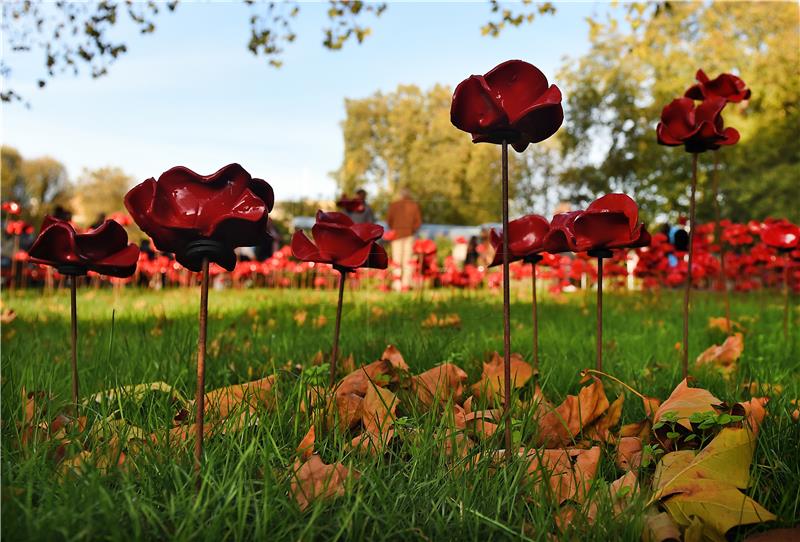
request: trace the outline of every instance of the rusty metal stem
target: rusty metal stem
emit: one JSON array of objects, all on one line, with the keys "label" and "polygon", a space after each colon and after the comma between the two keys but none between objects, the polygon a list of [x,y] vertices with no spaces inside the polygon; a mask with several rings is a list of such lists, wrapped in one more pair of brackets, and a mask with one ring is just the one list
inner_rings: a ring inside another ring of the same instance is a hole
[{"label": "rusty metal stem", "polygon": [[533,359],[534,379],[538,381],[539,373],[538,331],[538,319],[537,296],[536,271],[536,263],[531,263],[532,281],[532,314],[533,336]]},{"label": "rusty metal stem", "polygon": [[72,378],[71,389],[72,403],[75,409],[75,414],[77,415],[78,404],[79,400],[79,381],[77,365],[77,340],[78,336],[77,321],[77,275],[70,276],[71,328],[71,364]]},{"label": "rusty metal stem", "polygon": [[712,184],[714,211],[715,216],[714,239],[719,245],[720,269],[718,278],[722,286],[724,292],[726,327],[729,333],[731,330],[731,325],[730,294],[727,283],[727,276],[725,268],[725,247],[724,242],[721,236],[719,193],[719,155],[720,149],[713,152],[714,159],[713,166],[713,180]]},{"label": "rusty metal stem", "polygon": [[201,470],[204,434],[205,386],[205,366],[207,335],[208,303],[209,271],[209,260],[205,257],[202,262],[201,275],[201,285],[198,344],[196,398],[195,402],[196,412],[195,471],[198,491],[201,484]]},{"label": "rusty metal stem", "polygon": [[508,249],[509,241],[508,237],[509,207],[508,201],[509,197],[508,162],[508,141],[502,140],[502,222],[503,230],[502,234],[503,266],[503,325],[504,369],[504,406],[505,428],[505,442],[506,456],[510,459],[512,451],[511,404],[511,377],[510,356],[511,352],[510,335],[510,289],[509,256]]},{"label": "rusty metal stem", "polygon": [[336,369],[338,357],[340,328],[343,302],[344,289],[347,272],[343,271],[340,271],[340,276],[338,294],[338,299],[334,334],[334,338],[330,369],[329,385],[332,389],[336,381]]},{"label": "rusty metal stem", "polygon": [[603,306],[602,302],[603,296],[603,256],[596,258],[598,259],[597,268],[597,297],[596,308],[597,312],[596,321],[596,371],[602,371],[602,362],[603,342],[602,338],[603,328]]},{"label": "rusty metal stem", "polygon": [[682,354],[682,375],[685,380],[688,376],[689,328],[690,298],[693,279],[692,265],[693,261],[694,237],[696,226],[695,212],[697,179],[697,172],[698,154],[693,152],[692,171],[692,176],[690,196],[690,224],[689,237],[687,279],[685,289],[683,305],[683,331]]}]

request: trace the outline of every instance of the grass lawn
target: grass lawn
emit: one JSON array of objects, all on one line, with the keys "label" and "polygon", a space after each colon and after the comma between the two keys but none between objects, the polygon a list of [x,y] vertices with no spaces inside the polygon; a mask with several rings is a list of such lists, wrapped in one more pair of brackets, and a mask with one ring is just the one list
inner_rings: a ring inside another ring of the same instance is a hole
[{"label": "grass lawn", "polygon": [[[16,420],[22,420],[21,390],[52,392],[51,414],[69,399],[69,296],[66,290],[48,298],[31,291],[3,301],[19,315],[2,329],[2,535],[9,540],[161,540],[334,540],[451,540],[546,539],[553,530],[555,508],[542,496],[520,484],[526,465],[521,461],[494,471],[485,460],[470,470],[446,458],[435,435],[445,421],[439,411],[422,412],[403,394],[397,414],[414,437],[394,442],[386,455],[377,458],[348,452],[342,435],[317,436],[317,448],[326,462],[340,461],[363,473],[342,498],[316,503],[302,513],[288,494],[295,449],[308,428],[308,419],[299,409],[300,373],[294,365],[309,366],[317,351],[331,348],[336,292],[245,290],[211,292],[206,390],[277,374],[280,398],[274,410],[263,413],[257,426],[207,439],[203,484],[199,496],[194,490],[191,447],[157,445],[133,459],[135,468],[105,473],[91,469],[81,476],[62,476],[47,444],[20,449]],[[79,295],[79,365],[82,396],[122,385],[162,381],[176,387],[186,398],[194,395],[198,291],[82,290]],[[743,384],[753,381],[783,385],[783,393],[772,398],[758,440],[748,494],[780,518],[776,523],[734,530],[737,537],[770,527],[792,526],[800,515],[800,424],[791,421],[789,400],[800,397],[800,329],[788,345],[782,337],[782,298],[767,292],[733,298],[733,316],[747,328],[744,353],[729,380],[712,369],[695,369],[696,383],[730,403],[751,397]],[[477,382],[486,353],[502,349],[501,293],[426,292],[424,297],[361,291],[346,294],[340,350],[362,364],[378,359],[388,343],[396,345],[415,374],[448,360],[460,366]],[[665,399],[679,382],[680,296],[677,292],[627,294],[609,292],[605,299],[605,370],[645,394]],[[580,369],[594,366],[594,299],[579,293],[545,299],[540,306],[540,345],[543,393],[554,403],[579,390]],[[640,540],[646,498],[638,498],[622,518],[614,519],[607,499],[598,498],[600,513],[593,527],[578,517],[567,527],[566,540]],[[153,392],[135,400],[129,397],[95,407],[89,418],[99,419],[117,410],[130,423],[150,433],[168,428],[176,411],[165,394]],[[692,307],[691,359],[724,336],[707,328],[708,317],[723,315],[721,297],[699,292]],[[512,349],[531,359],[530,308],[523,287],[512,307]],[[611,446],[605,447],[593,491],[600,495],[606,484],[620,476]],[[460,315],[461,327],[423,328],[422,323],[431,313]],[[641,402],[628,393],[621,423],[637,421],[645,417]],[[610,400],[623,389],[605,382]],[[499,442],[484,442],[474,452],[493,449]]]}]

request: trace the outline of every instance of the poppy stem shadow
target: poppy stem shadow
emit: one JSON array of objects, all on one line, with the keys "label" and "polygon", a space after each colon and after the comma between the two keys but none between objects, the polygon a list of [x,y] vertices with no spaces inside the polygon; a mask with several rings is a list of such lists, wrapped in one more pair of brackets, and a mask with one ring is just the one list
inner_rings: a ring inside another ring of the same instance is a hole
[{"label": "poppy stem shadow", "polygon": [[339,345],[339,340],[344,289],[347,272],[340,269],[340,275],[338,293],[338,299],[334,333],[334,337],[330,369],[329,385],[332,389],[336,380],[336,374]]},{"label": "poppy stem shadow", "polygon": [[199,492],[201,484],[201,470],[204,434],[205,370],[208,306],[209,266],[209,259],[204,256],[201,266],[201,282],[197,364],[197,375],[196,398],[195,402],[196,414],[195,426],[196,430],[195,453],[195,464],[196,486]]},{"label": "poppy stem shadow", "polygon": [[682,354],[682,376],[685,380],[688,376],[689,328],[690,298],[693,279],[693,272],[692,267],[693,261],[694,235],[696,227],[695,211],[696,203],[697,171],[698,157],[698,153],[693,153],[692,170],[692,178],[690,196],[690,214],[689,218],[690,228],[689,233],[687,278],[684,295],[683,306],[683,331]]},{"label": "poppy stem shadow", "polygon": [[77,410],[79,402],[79,381],[77,365],[77,340],[78,336],[77,319],[77,284],[78,276],[73,274],[70,278],[71,330],[71,363],[72,381],[71,385],[72,397],[72,404],[74,405],[76,417],[78,414]]},{"label": "poppy stem shadow", "polygon": [[510,460],[512,453],[512,428],[510,412],[511,408],[511,380],[510,351],[511,347],[510,340],[510,293],[509,260],[509,217],[508,200],[509,196],[508,163],[508,142],[504,139],[502,143],[501,163],[502,161],[502,242],[503,258],[502,262],[503,268],[503,320],[504,374],[504,404],[505,430],[505,448],[506,458]]}]

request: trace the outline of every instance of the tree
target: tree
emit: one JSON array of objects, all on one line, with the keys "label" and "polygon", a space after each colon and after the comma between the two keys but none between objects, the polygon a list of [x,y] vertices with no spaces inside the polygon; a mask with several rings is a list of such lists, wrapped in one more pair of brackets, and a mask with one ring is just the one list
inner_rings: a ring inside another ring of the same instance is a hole
[{"label": "tree", "polygon": [[16,149],[4,145],[1,152],[2,156],[2,196],[4,200],[8,199],[16,201],[21,204],[24,218],[35,223],[41,220],[46,214],[52,213],[57,205],[68,206],[71,195],[71,185],[64,165],[56,159],[49,157],[42,157],[34,159],[24,159]]},{"label": "tree", "polygon": [[[754,91],[750,103],[727,106],[723,114],[726,124],[738,128],[743,138],[733,147],[722,149],[717,156],[723,164],[720,177],[722,198],[728,218],[743,220],[776,214],[798,220],[797,181],[800,171],[800,90],[795,83],[800,62],[796,5],[770,3],[664,3],[660,4],[633,4],[624,8],[624,21],[613,17],[606,22],[590,21],[591,50],[584,56],[566,63],[559,78],[566,100],[566,125],[560,134],[564,160],[568,165],[559,177],[574,201],[583,203],[607,191],[623,191],[634,196],[651,218],[664,213],[672,217],[686,212],[691,161],[681,149],[662,147],[656,143],[655,130],[662,107],[692,84],[698,67],[713,76],[724,71],[738,72]],[[711,218],[709,173],[714,153],[700,155],[701,173],[699,219]]]},{"label": "tree", "polygon": [[92,170],[85,169],[76,183],[73,204],[75,221],[84,225],[93,224],[100,216],[104,217],[114,212],[125,211],[124,204],[124,196],[134,183],[134,179],[118,167],[104,167]]},{"label": "tree", "polygon": [[[2,30],[6,44],[5,50],[13,52],[38,51],[44,53],[45,74],[36,81],[43,88],[49,79],[64,71],[79,73],[81,67],[87,67],[94,78],[106,75],[109,66],[128,51],[128,45],[113,38],[114,26],[124,20],[132,24],[143,34],[154,33],[156,18],[165,11],[174,12],[180,0],[136,2],[125,0],[97,0],[88,2],[65,2],[47,3],[31,1],[4,2],[2,8]],[[301,1],[262,2],[243,0],[251,9],[248,49],[252,54],[264,56],[272,67],[281,67],[283,49],[297,38],[292,24],[301,12]],[[379,17],[386,9],[387,3],[370,3],[359,0],[328,0],[328,23],[322,30],[324,48],[338,51],[349,41],[355,40],[360,44],[371,34],[371,28],[362,21],[369,16]],[[506,25],[516,26],[533,20],[537,14],[553,14],[556,10],[549,1],[534,6],[530,0],[524,0],[518,10],[501,9],[497,0],[490,0],[491,12],[500,18],[489,22],[481,29],[484,35],[497,36]],[[0,93],[2,101],[22,100],[21,95],[6,86]],[[11,68],[0,59],[0,75],[7,79]]]},{"label": "tree", "polygon": [[[402,85],[390,93],[376,93],[366,98],[345,101],[346,117],[342,124],[345,150],[342,165],[333,175],[342,191],[351,195],[358,187],[364,187],[374,194],[373,199],[378,209],[384,207],[401,187],[409,188],[421,204],[425,221],[458,224],[476,224],[499,221],[500,212],[500,171],[499,148],[495,145],[471,143],[470,138],[452,127],[450,120],[451,89],[438,85],[426,92],[414,85]],[[510,172],[513,188],[527,173],[526,162],[520,155],[512,154]]]}]

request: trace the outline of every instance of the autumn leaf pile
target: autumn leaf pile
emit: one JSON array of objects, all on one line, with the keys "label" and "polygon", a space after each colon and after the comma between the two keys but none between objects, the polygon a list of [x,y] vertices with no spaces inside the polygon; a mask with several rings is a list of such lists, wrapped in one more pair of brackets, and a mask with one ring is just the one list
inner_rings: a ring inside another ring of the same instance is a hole
[{"label": "autumn leaf pile", "polygon": [[[283,395],[277,380],[292,377],[301,383],[298,424],[307,428],[286,471],[290,494],[301,510],[358,488],[360,473],[354,465],[364,456],[390,457],[402,442],[422,438],[413,420],[424,414],[444,421],[434,435],[441,458],[451,469],[496,474],[500,469],[520,467],[525,471],[519,482],[520,499],[547,499],[557,510],[554,533],[579,517],[591,524],[606,506],[622,522],[629,506],[647,504],[644,539],[725,540],[725,533],[736,526],[769,521],[776,517],[747,494],[754,449],[761,424],[767,419],[768,396],[755,396],[746,402],[727,404],[706,390],[682,381],[665,400],[644,395],[611,376],[588,370],[582,373],[581,387],[556,405],[547,398],[531,365],[516,353],[512,357],[513,404],[510,412],[515,450],[503,450],[503,359],[496,352],[484,363],[480,379],[470,384],[467,372],[454,363],[444,363],[419,374],[413,374],[400,351],[389,345],[377,361],[356,367],[351,357],[342,365],[349,370],[332,389],[320,384],[328,368],[314,365],[300,372],[280,374],[207,392],[205,403],[206,433],[209,438],[245,430],[275,410],[276,402],[294,400]],[[63,477],[78,476],[91,467],[105,474],[112,469],[136,471],[136,457],[156,445],[185,446],[194,441],[193,404],[165,382],[158,382],[102,391],[83,400],[82,410],[102,401],[112,403],[122,396],[135,398],[153,392],[166,394],[176,414],[169,429],[148,433],[116,415],[89,424],[86,417],[60,413],[50,418],[43,410],[44,394],[25,391],[19,446],[24,449],[46,444]],[[319,444],[332,435],[346,439],[345,463],[324,461]],[[645,417],[633,423],[621,424],[623,411],[631,401],[640,402]],[[602,461],[613,461],[619,477],[604,481],[598,475]],[[728,347],[722,344],[719,357],[729,364]]]}]

